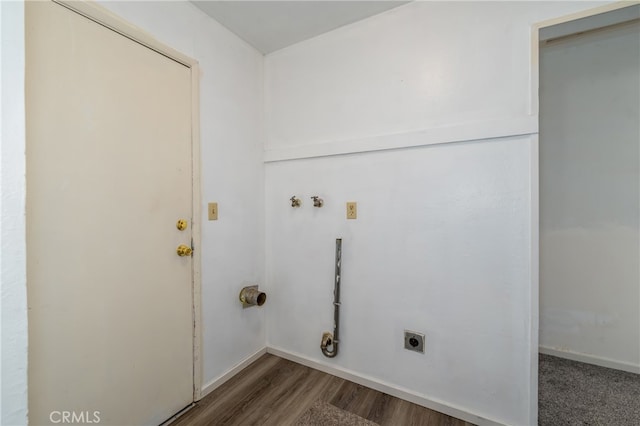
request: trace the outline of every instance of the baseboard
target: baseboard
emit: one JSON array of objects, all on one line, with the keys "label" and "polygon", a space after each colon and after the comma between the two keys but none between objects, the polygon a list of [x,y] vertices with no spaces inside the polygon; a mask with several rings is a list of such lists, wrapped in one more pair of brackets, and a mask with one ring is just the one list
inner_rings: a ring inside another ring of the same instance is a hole
[{"label": "baseboard", "polygon": [[264,347],[248,357],[236,365],[224,374],[213,380],[204,385],[202,389],[200,399],[204,398],[207,395],[233,377],[249,365],[255,361],[267,352],[267,348]]},{"label": "baseboard", "polygon": [[474,414],[468,410],[431,398],[427,397],[379,380],[359,374],[349,370],[311,360],[301,355],[277,348],[271,347],[267,347],[266,352],[297,363],[353,382],[384,393],[451,416],[477,425],[502,425],[502,423]]},{"label": "baseboard", "polygon": [[543,346],[539,346],[539,352],[543,354],[549,355],[572,360],[609,368],[640,374],[640,365],[619,361],[608,358],[600,357],[592,355],[569,351],[559,350],[551,347]]}]

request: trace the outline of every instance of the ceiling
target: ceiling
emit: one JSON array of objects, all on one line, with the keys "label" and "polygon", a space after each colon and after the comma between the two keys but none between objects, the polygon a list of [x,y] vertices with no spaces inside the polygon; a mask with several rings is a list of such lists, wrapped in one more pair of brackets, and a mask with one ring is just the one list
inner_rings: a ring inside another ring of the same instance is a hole
[{"label": "ceiling", "polygon": [[286,1],[246,1],[242,0],[230,1],[192,1],[196,6],[263,53],[267,54],[340,27],[366,18],[409,2],[396,0],[391,1],[351,0],[336,1],[326,0],[322,1],[310,0]]}]

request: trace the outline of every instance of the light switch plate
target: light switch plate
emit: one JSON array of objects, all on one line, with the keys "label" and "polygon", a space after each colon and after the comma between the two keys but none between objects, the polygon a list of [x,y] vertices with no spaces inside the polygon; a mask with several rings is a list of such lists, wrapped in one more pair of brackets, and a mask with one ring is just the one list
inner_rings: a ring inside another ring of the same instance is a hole
[{"label": "light switch plate", "polygon": [[216,202],[212,202],[208,204],[208,220],[218,220],[218,203]]},{"label": "light switch plate", "polygon": [[346,205],[346,213],[347,219],[356,219],[357,217],[357,203],[355,202],[347,202]]}]

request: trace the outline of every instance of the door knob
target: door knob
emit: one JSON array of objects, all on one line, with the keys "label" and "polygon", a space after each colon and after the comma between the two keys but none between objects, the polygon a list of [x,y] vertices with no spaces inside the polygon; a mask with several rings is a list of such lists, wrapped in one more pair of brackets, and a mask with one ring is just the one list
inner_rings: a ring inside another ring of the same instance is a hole
[{"label": "door knob", "polygon": [[178,230],[182,231],[186,229],[188,225],[186,220],[182,219],[181,219],[177,221],[176,226]]},{"label": "door knob", "polygon": [[178,255],[179,256],[183,257],[186,256],[190,256],[192,253],[192,249],[189,247],[183,244],[182,244],[178,246],[176,251]]}]

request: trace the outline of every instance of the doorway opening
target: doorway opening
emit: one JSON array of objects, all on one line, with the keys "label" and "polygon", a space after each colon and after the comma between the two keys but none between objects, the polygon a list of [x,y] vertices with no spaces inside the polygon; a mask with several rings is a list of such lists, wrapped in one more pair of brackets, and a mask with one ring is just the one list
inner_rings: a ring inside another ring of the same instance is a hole
[{"label": "doorway opening", "polygon": [[541,24],[534,29],[537,47],[539,94],[539,334],[539,424],[562,422],[621,424],[640,422],[640,403],[635,396],[640,390],[640,173],[640,5],[615,4],[578,16]]}]

